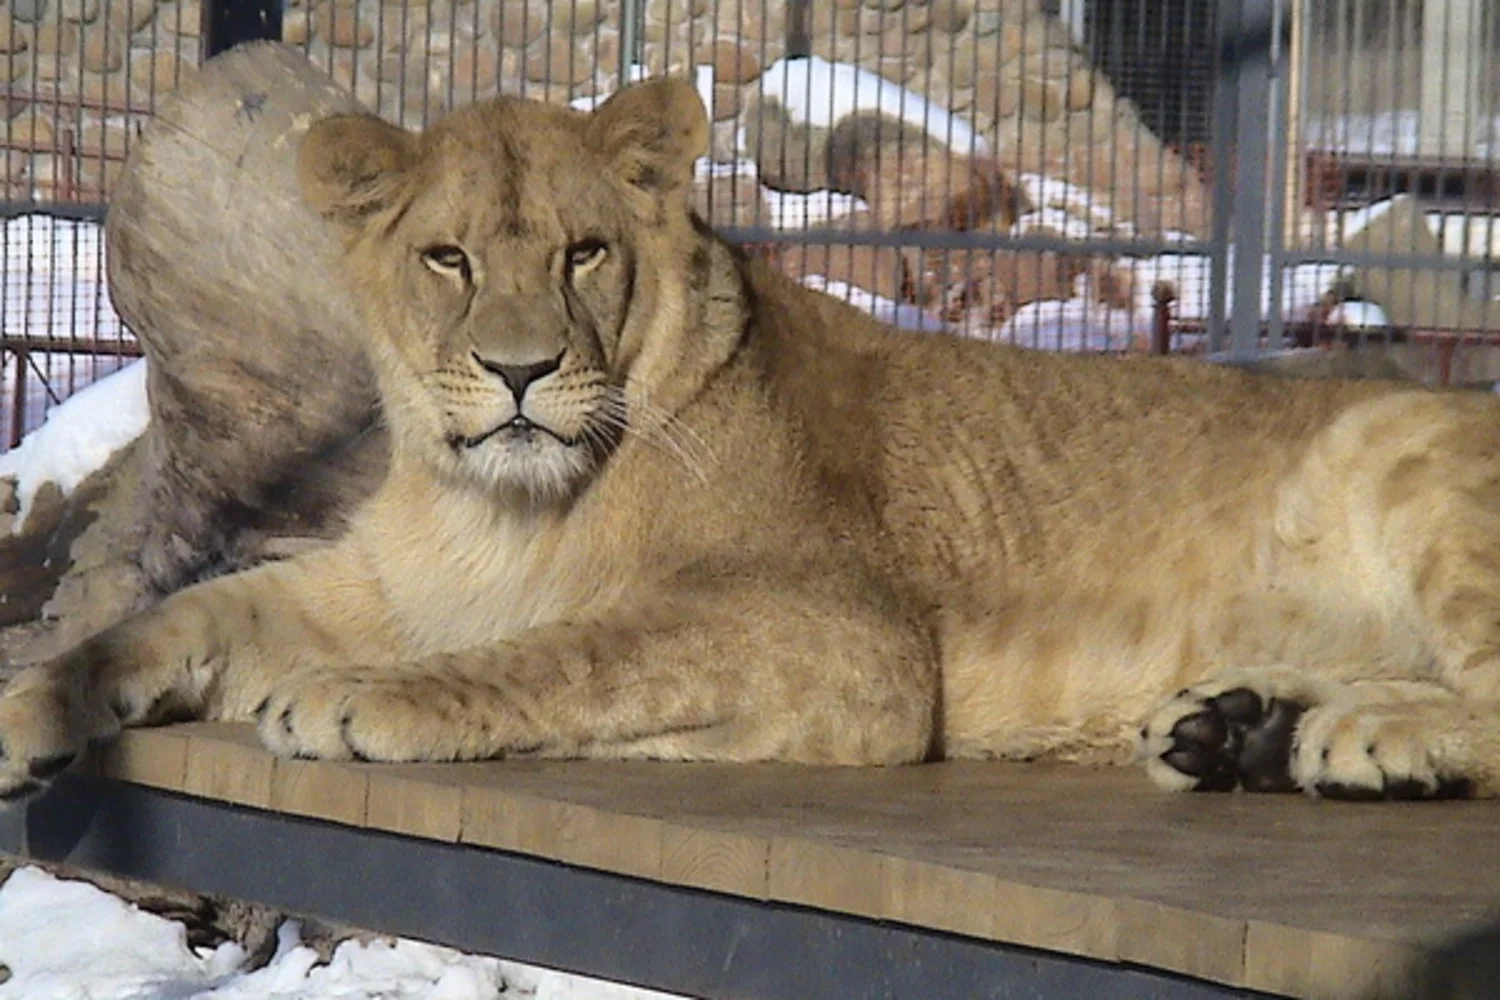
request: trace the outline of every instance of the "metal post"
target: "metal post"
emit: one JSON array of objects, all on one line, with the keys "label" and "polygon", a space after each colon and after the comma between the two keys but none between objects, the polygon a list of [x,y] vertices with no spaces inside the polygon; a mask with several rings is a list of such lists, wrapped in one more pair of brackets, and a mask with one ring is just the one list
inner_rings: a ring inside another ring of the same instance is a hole
[{"label": "metal post", "polygon": [[1229,40],[1238,34],[1240,0],[1220,0],[1217,11],[1215,35],[1219,42],[1216,67],[1217,79],[1213,97],[1210,142],[1210,157],[1214,175],[1210,240],[1210,269],[1209,350],[1215,354],[1223,350],[1226,327],[1226,310],[1228,283],[1228,264],[1232,232],[1236,161],[1235,125],[1237,117],[1239,74]]},{"label": "metal post", "polygon": [[210,58],[243,42],[259,40],[280,40],[282,36],[282,0],[205,0],[204,10],[205,28],[205,57]]},{"label": "metal post", "polygon": [[618,87],[622,88],[633,82],[637,77],[637,68],[641,63],[640,22],[640,0],[623,0],[621,7],[619,81]]},{"label": "metal post", "polygon": [[791,57],[805,57],[812,54],[811,5],[810,0],[788,0],[786,7],[786,30],[785,34],[786,56]]},{"label": "metal post", "polygon": [[1233,306],[1230,318],[1230,353],[1233,360],[1247,360],[1255,355],[1260,341],[1267,222],[1269,117],[1272,86],[1272,43],[1276,26],[1274,0],[1242,0],[1234,34],[1226,39],[1225,59],[1237,78],[1235,132],[1237,141],[1231,243],[1235,252],[1232,278]]}]

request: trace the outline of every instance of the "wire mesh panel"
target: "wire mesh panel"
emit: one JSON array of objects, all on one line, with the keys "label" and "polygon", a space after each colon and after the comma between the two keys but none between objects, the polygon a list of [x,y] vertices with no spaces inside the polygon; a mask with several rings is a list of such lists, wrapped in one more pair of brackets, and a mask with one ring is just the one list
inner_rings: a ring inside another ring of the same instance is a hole
[{"label": "wire mesh panel", "polygon": [[140,353],[132,338],[121,326],[105,295],[103,246],[99,226],[110,189],[132,140],[161,95],[173,89],[199,62],[200,7],[191,0],[9,0],[0,21],[0,68],[7,82],[0,133],[4,141],[4,238],[0,281],[0,446],[13,443],[38,423],[44,410],[101,376],[117,369]]},{"label": "wire mesh panel", "polygon": [[[1143,348],[1159,338],[1161,279],[1171,271],[1188,312],[1204,313],[1207,269],[1197,255],[1122,263],[1120,251],[1188,250],[1209,231],[1203,172],[1213,80],[1211,21],[1175,0],[1144,28],[1125,0],[1045,5],[1033,0],[836,0],[480,0],[397,4],[332,0],[318,7],[294,6],[284,18],[284,36],[382,115],[409,126],[493,93],[521,94],[587,108],[625,79],[664,72],[693,74],[714,120],[712,154],[699,166],[698,207],[716,225],[769,255],[799,279],[908,324],[1059,347]],[[1168,52],[1200,53],[1160,80],[1139,106],[1117,92],[1091,52],[1143,75]]]},{"label": "wire mesh panel", "polygon": [[1299,0],[1289,5],[1293,42],[1288,96],[1291,140],[1286,151],[1287,242],[1290,261],[1338,261],[1337,277],[1320,306],[1318,336],[1353,343],[1374,340],[1424,345],[1423,374],[1440,381],[1494,383],[1500,371],[1492,359],[1500,324],[1500,282],[1494,274],[1500,213],[1500,78],[1494,70],[1500,31],[1500,4],[1493,0]]},{"label": "wire mesh panel", "polygon": [[[1269,84],[1240,93],[1231,51],[1246,4],[1169,0],[287,0],[282,36],[382,116],[411,127],[494,93],[521,94],[588,109],[626,80],[670,71],[694,78],[715,123],[693,197],[708,220],[803,282],[906,326],[1061,350],[1212,350],[1224,345],[1226,316],[1247,317],[1258,349],[1315,341],[1481,338],[1494,329],[1491,237],[1500,185],[1493,168],[1500,77],[1488,70],[1500,37],[1500,0],[1276,0]],[[102,293],[103,251],[95,229],[127,148],[156,103],[200,64],[205,16],[196,0],[5,0],[0,61],[9,77],[4,121],[7,236],[0,286],[5,370],[0,444],[14,439],[43,409],[136,353]]]}]

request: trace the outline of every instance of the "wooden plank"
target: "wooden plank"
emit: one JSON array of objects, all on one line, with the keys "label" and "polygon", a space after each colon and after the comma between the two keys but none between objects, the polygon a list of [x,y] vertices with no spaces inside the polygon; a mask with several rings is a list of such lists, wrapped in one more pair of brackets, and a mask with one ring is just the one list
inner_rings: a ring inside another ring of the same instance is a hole
[{"label": "wooden plank", "polygon": [[1387,941],[1354,939],[1344,935],[1316,932],[1251,920],[1247,928],[1245,986],[1263,991],[1328,1000],[1405,1000],[1420,995],[1421,977],[1427,956],[1424,950]]},{"label": "wooden plank", "polygon": [[793,836],[776,836],[770,841],[768,898],[778,901],[821,908],[854,915],[883,918],[889,893],[885,885],[884,861],[880,856],[844,846]]},{"label": "wooden plank", "polygon": [[[996,900],[1000,882],[988,873],[951,868],[904,857],[885,857],[881,883],[885,896],[881,909],[884,917],[915,926],[932,928],[984,939],[995,939]],[[968,905],[954,905],[957,900],[967,901]]]},{"label": "wooden plank", "polygon": [[174,728],[162,729],[130,729],[122,732],[98,753],[97,773],[101,776],[176,792],[184,789],[189,741],[185,734]]},{"label": "wooden plank", "polygon": [[259,745],[251,728],[211,723],[191,723],[182,727],[188,738],[185,776],[182,790],[188,793],[227,802],[261,808],[269,808],[276,758]]},{"label": "wooden plank", "polygon": [[461,832],[463,784],[453,765],[385,765],[370,769],[367,775],[368,789],[365,824],[369,827],[412,836],[456,843]]},{"label": "wooden plank", "polygon": [[1246,921],[1144,900],[1118,900],[1115,904],[1118,938],[1118,959],[1231,985],[1244,985]]},{"label": "wooden plank", "polygon": [[1120,918],[1115,899],[997,880],[991,917],[991,939],[1046,950],[1111,961],[1119,957]]},{"label": "wooden plank", "polygon": [[660,877],[665,882],[758,899],[767,899],[769,890],[770,839],[763,836],[668,822],[663,824]]},{"label": "wooden plank", "polygon": [[1429,948],[1489,919],[1500,905],[1500,842],[1489,836],[1500,817],[1500,802],[1342,805],[1294,797],[1158,795],[1136,771],[959,762],[900,769],[829,769],[793,767],[525,761],[407,766],[278,762],[258,747],[250,727],[196,725],[130,733],[99,764],[111,775],[230,801],[357,821],[349,774],[364,776],[364,824],[407,835],[470,843],[696,888],[797,904],[1109,961],[1127,961],[1221,982],[1300,996],[1323,996],[1361,984],[1398,995],[1406,973]]},{"label": "wooden plank", "polygon": [[549,800],[530,794],[516,794],[501,788],[480,784],[466,787],[463,795],[461,841],[644,878],[658,878],[661,868],[662,823],[656,818],[610,812],[578,803]]},{"label": "wooden plank", "polygon": [[365,825],[368,787],[367,766],[363,767],[308,761],[281,759],[276,761],[272,773],[269,806],[276,811],[358,826]]}]

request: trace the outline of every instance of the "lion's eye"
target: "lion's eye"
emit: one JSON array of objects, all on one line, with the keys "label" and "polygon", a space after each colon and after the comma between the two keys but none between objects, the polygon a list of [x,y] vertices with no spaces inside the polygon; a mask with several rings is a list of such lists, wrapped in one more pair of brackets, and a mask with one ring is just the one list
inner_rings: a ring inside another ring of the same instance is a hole
[{"label": "lion's eye", "polygon": [[574,274],[585,272],[601,264],[607,255],[607,245],[600,239],[587,239],[570,245],[566,252],[568,268]]},{"label": "lion's eye", "polygon": [[423,250],[420,254],[425,265],[436,273],[447,275],[458,275],[467,281],[471,275],[469,259],[461,248],[451,245],[436,245]]}]

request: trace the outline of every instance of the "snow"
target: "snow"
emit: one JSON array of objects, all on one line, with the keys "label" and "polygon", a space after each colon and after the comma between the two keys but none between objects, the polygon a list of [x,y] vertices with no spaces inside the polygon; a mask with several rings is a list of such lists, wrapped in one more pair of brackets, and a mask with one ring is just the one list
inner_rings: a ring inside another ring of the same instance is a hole
[{"label": "snow", "polygon": [[1359,328],[1380,328],[1389,326],[1390,322],[1384,310],[1375,303],[1360,301],[1347,301],[1339,304],[1331,310],[1327,320],[1332,325]]},{"label": "snow", "polygon": [[[1421,113],[1415,109],[1376,112],[1372,114],[1351,114],[1322,118],[1310,118],[1304,126],[1303,142],[1306,149],[1367,156],[1417,156],[1420,152]],[[1484,121],[1475,121],[1473,128],[1473,157],[1487,158],[1499,151],[1493,141],[1500,137],[1500,116]]]},{"label": "snow", "polygon": [[1077,298],[1069,300],[1048,300],[1030,303],[1021,307],[998,329],[997,340],[1022,346],[1065,351],[1115,351],[1131,349],[1139,350],[1149,346],[1153,328],[1153,313],[1110,308],[1099,303]]},{"label": "snow", "polygon": [[851,64],[830,62],[816,55],[781,58],[766,69],[761,78],[761,96],[781,103],[793,122],[827,129],[854,113],[872,111],[894,117],[925,131],[929,136],[960,152],[977,155],[989,153],[989,144],[966,121],[906,88]]},{"label": "snow", "polygon": [[13,530],[19,531],[26,519],[37,490],[48,481],[58,484],[66,496],[92,472],[102,467],[114,453],[144,432],[149,419],[146,385],[147,363],[143,358],[77,392],[47,413],[45,423],[24,438],[17,448],[0,454],[0,478],[14,479],[20,506]]},{"label": "snow", "polygon": [[882,321],[903,329],[921,332],[939,332],[949,329],[942,319],[914,305],[896,302],[887,298],[841,281],[827,278],[821,275],[808,275],[801,280],[804,285],[844,301],[872,315]]},{"label": "snow", "polygon": [[327,964],[319,964],[318,953],[302,942],[299,923],[287,920],[278,930],[278,945],[270,961],[259,969],[247,969],[244,949],[230,941],[213,949],[189,947],[184,926],[142,910],[85,882],[61,879],[33,866],[18,867],[0,888],[0,960],[12,975],[0,988],[0,1000],[402,1000],[495,1000],[503,996],[531,997],[535,1000],[674,1000],[670,995],[403,939],[341,942]]}]

